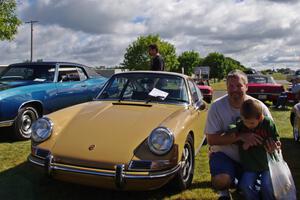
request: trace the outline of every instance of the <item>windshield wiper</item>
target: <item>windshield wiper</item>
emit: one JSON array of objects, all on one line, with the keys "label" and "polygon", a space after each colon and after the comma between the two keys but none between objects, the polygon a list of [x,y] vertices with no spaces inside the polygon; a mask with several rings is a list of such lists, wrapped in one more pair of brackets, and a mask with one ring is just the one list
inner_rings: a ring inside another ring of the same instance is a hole
[{"label": "windshield wiper", "polygon": [[152,96],[148,94],[147,98],[146,99],[146,103],[148,103],[153,100],[157,100],[164,101],[165,99],[165,97],[163,96]]},{"label": "windshield wiper", "polygon": [[123,96],[130,81],[129,79],[128,79],[123,88],[119,96],[118,102],[121,102],[123,100]]}]

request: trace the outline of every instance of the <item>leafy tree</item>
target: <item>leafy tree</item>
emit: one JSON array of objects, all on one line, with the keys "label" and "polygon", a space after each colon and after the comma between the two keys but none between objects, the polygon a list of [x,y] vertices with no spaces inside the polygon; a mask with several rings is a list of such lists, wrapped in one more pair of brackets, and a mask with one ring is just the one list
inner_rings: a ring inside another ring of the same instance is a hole
[{"label": "leafy tree", "polygon": [[148,53],[148,46],[153,43],[157,44],[159,48],[159,52],[163,58],[165,63],[165,70],[168,71],[176,71],[178,67],[178,63],[176,55],[176,51],[175,47],[171,44],[165,41],[161,40],[161,38],[157,35],[149,35],[147,36],[141,36],[137,38],[138,39],[131,44],[130,44],[125,53],[123,63],[121,63],[122,66],[131,70],[148,70],[150,67],[150,61],[151,59]]},{"label": "leafy tree", "polygon": [[12,40],[17,32],[17,29],[21,22],[17,17],[16,14],[16,1],[14,0],[0,0],[0,40]]},{"label": "leafy tree", "polygon": [[223,79],[225,75],[226,69],[225,62],[224,64],[225,59],[224,55],[223,55],[219,53],[215,52],[207,55],[202,62],[202,65],[205,66],[209,66],[210,68],[210,77],[212,78],[216,78],[219,80]]},{"label": "leafy tree", "polygon": [[185,74],[190,75],[194,72],[194,68],[197,66],[199,66],[201,62],[202,61],[198,52],[192,51],[185,51],[178,57],[179,65],[178,71],[179,70],[181,70],[181,68],[184,68],[184,72]]},{"label": "leafy tree", "polygon": [[238,69],[244,71],[246,69],[242,64],[241,66],[240,62],[233,59],[229,57],[226,57],[224,61],[224,64],[226,68],[225,71],[225,76],[231,71],[235,69]]}]

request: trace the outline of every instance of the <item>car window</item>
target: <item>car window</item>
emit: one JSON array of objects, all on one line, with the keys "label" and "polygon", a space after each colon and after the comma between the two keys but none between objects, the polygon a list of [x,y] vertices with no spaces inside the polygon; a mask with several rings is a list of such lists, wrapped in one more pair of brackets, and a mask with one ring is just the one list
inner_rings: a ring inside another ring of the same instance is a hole
[{"label": "car window", "polygon": [[259,76],[248,76],[248,82],[251,83],[267,83],[268,81],[267,77]]},{"label": "car window", "polygon": [[54,79],[55,66],[37,65],[35,65],[13,66],[14,65],[10,66],[3,72],[1,77],[0,78],[1,79],[7,81],[14,81],[18,80],[29,81],[48,82],[52,82]]},{"label": "car window", "polygon": [[[192,81],[188,80],[188,84],[191,92],[192,100],[194,103],[199,101],[200,100],[199,97],[198,91],[196,86],[195,85]],[[200,93],[201,95],[201,92]]]},{"label": "car window", "polygon": [[69,82],[80,81],[80,77],[79,73],[77,69],[77,67],[69,66],[60,66],[59,69],[58,78],[58,82]]},{"label": "car window", "polygon": [[87,76],[82,68],[78,67],[77,69],[79,74],[80,81],[86,80],[87,78]]},{"label": "car window", "polygon": [[[186,87],[184,79],[178,76],[174,76],[159,74],[152,74],[148,73],[144,74],[135,73],[133,74],[128,74],[116,75],[111,78],[106,86],[102,92],[99,96],[99,99],[117,100],[140,101],[147,101],[151,99],[151,101],[166,103],[188,103],[188,99]],[[164,98],[159,97],[152,100],[149,96],[149,93],[154,90],[158,90],[162,93],[167,93],[167,96]]]}]

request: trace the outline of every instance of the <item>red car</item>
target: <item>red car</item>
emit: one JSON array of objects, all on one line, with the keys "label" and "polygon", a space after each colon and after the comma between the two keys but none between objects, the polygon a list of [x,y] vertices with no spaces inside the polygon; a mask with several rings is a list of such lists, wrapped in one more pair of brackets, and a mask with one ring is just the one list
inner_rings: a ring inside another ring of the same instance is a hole
[{"label": "red car", "polygon": [[272,76],[258,74],[254,74],[252,75],[247,75],[248,79],[248,89],[247,94],[264,102],[266,101],[270,101],[275,105],[276,105],[278,96],[283,92],[285,91],[284,88],[282,84],[277,84],[274,80]]},{"label": "red car", "polygon": [[201,92],[203,96],[204,101],[208,102],[206,103],[211,103],[213,94],[213,90],[211,86],[210,85],[208,80],[203,80],[201,81],[197,81],[197,85]]}]

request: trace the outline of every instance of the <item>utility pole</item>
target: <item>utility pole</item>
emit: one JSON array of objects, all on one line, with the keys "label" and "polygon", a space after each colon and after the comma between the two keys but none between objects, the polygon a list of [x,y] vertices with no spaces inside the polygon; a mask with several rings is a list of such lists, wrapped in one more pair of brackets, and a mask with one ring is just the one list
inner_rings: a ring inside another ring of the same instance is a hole
[{"label": "utility pole", "polygon": [[31,21],[33,20],[25,22],[27,24],[31,24],[31,45],[30,58],[30,62],[32,62],[33,58],[33,24],[39,22],[37,21]]}]

